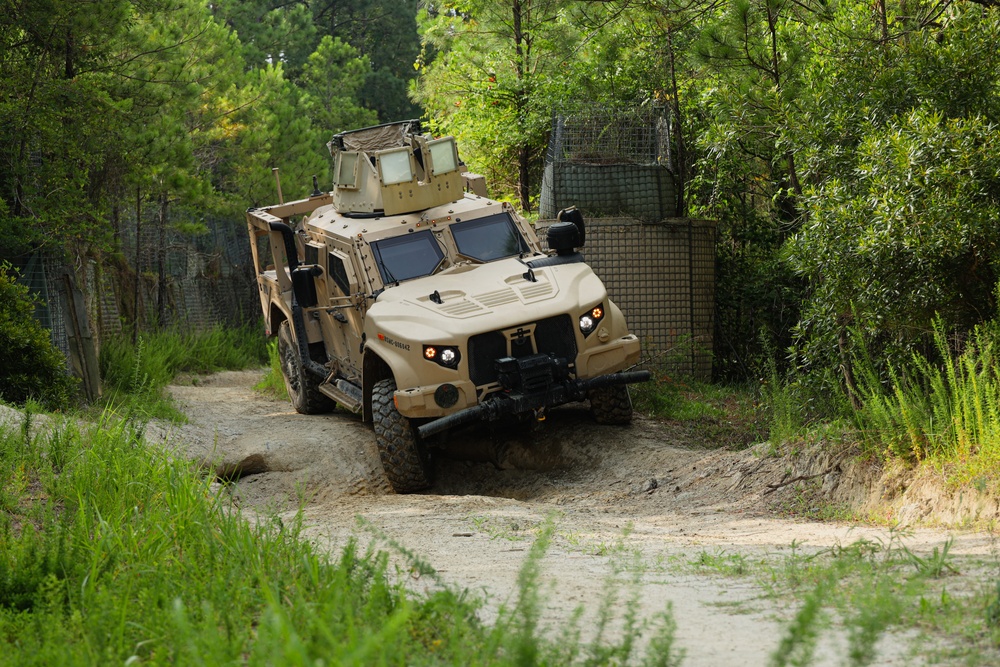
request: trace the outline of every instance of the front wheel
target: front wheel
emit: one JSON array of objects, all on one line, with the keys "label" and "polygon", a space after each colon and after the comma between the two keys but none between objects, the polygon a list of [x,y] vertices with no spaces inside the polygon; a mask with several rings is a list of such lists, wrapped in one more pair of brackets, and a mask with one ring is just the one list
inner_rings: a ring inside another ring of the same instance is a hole
[{"label": "front wheel", "polygon": [[625,425],[632,421],[633,408],[627,385],[614,385],[589,391],[588,396],[591,406],[591,412],[597,424]]},{"label": "front wheel", "polygon": [[395,406],[394,397],[396,386],[394,379],[386,379],[378,382],[373,386],[372,409],[376,442],[383,468],[390,484],[397,493],[408,493],[427,488],[432,483],[432,471],[430,459],[423,445],[419,442],[409,419],[400,414]]},{"label": "front wheel", "polygon": [[288,320],[280,324],[278,335],[278,344],[279,360],[284,378],[287,391],[292,404],[296,411],[302,414],[320,414],[332,411],[336,403],[318,390],[320,380],[305,371],[299,350],[292,336]]}]

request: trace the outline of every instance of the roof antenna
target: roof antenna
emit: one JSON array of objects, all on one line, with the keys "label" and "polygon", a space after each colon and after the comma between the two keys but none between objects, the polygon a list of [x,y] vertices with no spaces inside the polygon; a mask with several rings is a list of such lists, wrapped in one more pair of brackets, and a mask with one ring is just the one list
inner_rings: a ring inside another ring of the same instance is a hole
[{"label": "roof antenna", "polygon": [[275,167],[271,169],[276,181],[278,198],[279,204],[283,204],[283,197],[281,187],[279,172],[279,168]]},{"label": "roof antenna", "polygon": [[316,175],[313,175],[312,180],[314,189],[310,196],[315,197],[322,196],[323,193],[319,190],[318,185],[318,180]]}]

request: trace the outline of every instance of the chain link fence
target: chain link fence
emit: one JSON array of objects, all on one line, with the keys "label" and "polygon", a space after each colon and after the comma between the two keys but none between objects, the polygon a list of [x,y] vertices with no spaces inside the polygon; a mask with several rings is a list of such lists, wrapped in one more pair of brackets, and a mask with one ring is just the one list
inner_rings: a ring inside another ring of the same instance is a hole
[{"label": "chain link fence", "polygon": [[553,117],[552,130],[546,156],[546,163],[659,165],[672,168],[669,115],[665,107],[655,106],[609,109],[605,107],[590,107],[573,114],[558,114]]},{"label": "chain link fence", "polygon": [[134,216],[121,222],[119,236],[123,260],[121,264],[92,268],[90,281],[100,294],[95,313],[103,331],[119,331],[123,320],[140,322],[145,326],[186,326],[202,330],[217,325],[239,325],[257,313],[247,311],[254,302],[256,293],[251,254],[244,220],[227,217],[211,217],[198,221],[203,233],[186,233],[170,225],[164,226],[154,211],[137,222]]},{"label": "chain link fence", "polygon": [[203,233],[187,234],[173,225],[162,226],[154,210],[138,219],[134,216],[121,220],[117,229],[121,252],[100,263],[91,260],[73,265],[60,254],[37,253],[10,259],[22,282],[37,296],[35,318],[51,331],[53,343],[67,356],[68,367],[83,377],[96,373],[96,353],[103,338],[131,331],[134,322],[139,330],[162,326],[176,326],[205,329],[218,325],[239,325],[260,316],[256,308],[257,290],[245,223],[242,219],[217,217],[200,221]]}]

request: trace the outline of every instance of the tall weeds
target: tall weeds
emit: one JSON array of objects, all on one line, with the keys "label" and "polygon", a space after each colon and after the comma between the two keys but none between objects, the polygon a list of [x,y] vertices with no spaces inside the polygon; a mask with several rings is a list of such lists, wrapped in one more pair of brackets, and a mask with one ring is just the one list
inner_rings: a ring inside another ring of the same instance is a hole
[{"label": "tall weeds", "polygon": [[953,354],[941,322],[935,322],[934,339],[938,360],[914,353],[908,368],[892,368],[885,384],[879,377],[871,360],[863,349],[855,362],[859,392],[864,406],[856,412],[857,423],[868,447],[910,460],[932,460],[957,464],[969,478],[982,474],[995,474],[1000,460],[1000,368],[998,356],[1000,341],[1000,326],[995,321],[972,330],[960,354]]},{"label": "tall weeds", "polygon": [[[42,437],[25,438],[14,430],[0,432],[0,471],[5,479],[18,478],[0,513],[0,664],[314,664],[319,657],[331,664],[463,664],[468,648],[445,646],[445,640],[470,634],[474,649],[478,627],[472,605],[434,594],[416,601],[388,577],[385,557],[349,545],[337,558],[329,559],[299,537],[299,526],[272,520],[253,526],[229,510],[223,494],[184,463],[142,444],[141,432],[124,420],[115,420],[84,430],[69,425]],[[447,611],[447,623],[435,623],[434,607]]]},{"label": "tall weeds", "polygon": [[262,378],[254,387],[255,390],[279,400],[289,400],[287,389],[281,367],[277,344],[277,340],[273,339],[267,343],[268,365],[267,371]]},{"label": "tall weeds", "polygon": [[255,325],[229,329],[218,327],[202,331],[173,329],[143,334],[134,344],[126,337],[112,338],[103,342],[100,353],[100,366],[107,404],[118,412],[139,413],[144,416],[172,419],[184,419],[163,396],[162,389],[180,373],[208,373],[223,370],[237,370],[263,366],[269,362],[265,338]]},{"label": "tall weeds", "polygon": [[[0,426],[0,588],[0,665],[193,664],[478,665],[572,664],[584,654],[580,646],[550,640],[539,619],[544,599],[539,572],[552,529],[538,537],[519,580],[517,602],[491,627],[479,622],[479,602],[466,592],[443,584],[420,596],[409,592],[385,553],[362,549],[352,541],[338,555],[325,555],[301,537],[301,516],[290,522],[267,516],[252,525],[231,509],[224,489],[197,474],[192,465],[144,444],[142,430],[134,421],[109,418],[93,428],[68,424],[38,436],[28,419],[22,429]],[[647,656],[644,664],[677,665],[669,613],[657,625],[650,642],[660,650]],[[642,629],[627,622],[627,635],[613,652],[625,662],[639,662],[633,647]]]}]

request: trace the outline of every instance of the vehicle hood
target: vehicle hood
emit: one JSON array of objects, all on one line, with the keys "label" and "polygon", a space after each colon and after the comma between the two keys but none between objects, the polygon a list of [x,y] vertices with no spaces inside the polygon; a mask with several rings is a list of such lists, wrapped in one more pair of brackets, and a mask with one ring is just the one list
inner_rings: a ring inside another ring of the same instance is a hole
[{"label": "vehicle hood", "polygon": [[379,332],[391,332],[409,339],[430,342],[443,336],[472,335],[479,332],[496,330],[564,313],[579,314],[608,298],[605,287],[587,264],[581,262],[531,269],[515,257],[485,264],[457,266],[426,277],[405,282],[385,290],[368,312],[367,321],[377,327]]}]

